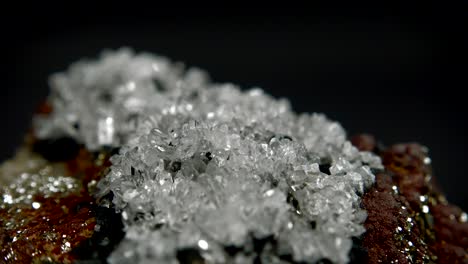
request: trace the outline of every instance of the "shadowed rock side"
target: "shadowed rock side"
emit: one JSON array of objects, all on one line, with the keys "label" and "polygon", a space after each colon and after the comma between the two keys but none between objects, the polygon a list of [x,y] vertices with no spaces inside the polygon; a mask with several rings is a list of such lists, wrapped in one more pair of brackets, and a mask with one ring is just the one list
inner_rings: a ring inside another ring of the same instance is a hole
[{"label": "shadowed rock side", "polygon": [[366,230],[362,242],[363,248],[367,251],[366,262],[371,263],[468,263],[468,231],[467,214],[463,212],[457,207],[448,203],[442,194],[436,190],[432,177],[430,163],[426,148],[417,144],[400,144],[387,148],[377,145],[371,135],[359,135],[352,139],[353,144],[362,150],[373,151],[381,156],[386,170],[377,174],[375,185],[364,195],[362,203],[368,214],[365,224]]}]

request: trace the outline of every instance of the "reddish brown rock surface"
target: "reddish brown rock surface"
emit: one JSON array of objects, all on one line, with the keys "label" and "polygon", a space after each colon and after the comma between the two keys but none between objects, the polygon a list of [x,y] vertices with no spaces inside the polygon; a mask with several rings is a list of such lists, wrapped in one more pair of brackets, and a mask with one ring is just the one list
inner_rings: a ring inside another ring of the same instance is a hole
[{"label": "reddish brown rock surface", "polygon": [[372,263],[468,263],[468,230],[467,215],[456,206],[448,204],[443,195],[436,190],[432,180],[430,161],[425,148],[417,144],[399,144],[386,149],[376,147],[375,140],[367,135],[353,137],[352,143],[362,150],[373,151],[381,156],[386,171],[377,174],[375,186],[363,196],[363,207],[368,211],[368,217],[365,223],[366,231],[363,240],[363,246],[367,251],[367,262]]},{"label": "reddish brown rock surface", "polygon": [[[3,203],[0,209],[0,263],[70,263],[82,257],[73,250],[90,240],[95,232],[96,221],[95,200],[87,190],[92,189],[105,170],[109,165],[107,154],[92,154],[81,148],[73,159],[56,162],[40,162],[41,168],[51,171],[56,167],[63,168],[60,173],[64,172],[70,177],[77,180],[81,186],[78,190],[71,188],[71,192],[59,193],[52,195],[41,193],[36,194],[30,199],[25,199],[29,202],[17,202]],[[13,185],[16,191],[24,187],[19,185]],[[26,148],[33,149],[34,143]],[[70,153],[66,153],[65,158]],[[55,188],[52,183],[51,188]]]},{"label": "reddish brown rock surface", "polygon": [[92,207],[93,199],[85,194],[75,194],[62,198],[51,197],[47,198],[38,197],[34,200],[42,205],[38,210],[26,205],[16,205],[9,208],[0,210],[0,225],[2,229],[0,236],[0,253],[3,262],[10,263],[40,263],[45,262],[70,263],[79,256],[72,255],[72,249],[76,248],[82,242],[90,238],[93,234],[96,221],[93,215]]}]

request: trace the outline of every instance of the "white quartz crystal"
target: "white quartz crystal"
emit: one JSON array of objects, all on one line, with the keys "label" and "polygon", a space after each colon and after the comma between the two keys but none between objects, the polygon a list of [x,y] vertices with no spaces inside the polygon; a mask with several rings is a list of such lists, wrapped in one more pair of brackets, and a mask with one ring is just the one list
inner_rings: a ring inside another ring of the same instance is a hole
[{"label": "white quartz crystal", "polygon": [[[125,225],[126,237],[108,259],[112,263],[179,263],[178,254],[184,250],[194,250],[208,263],[253,263],[256,259],[266,263],[287,263],[287,259],[299,262],[313,263],[325,258],[335,263],[347,263],[352,243],[351,238],[364,232],[365,211],[360,208],[360,197],[375,180],[370,168],[381,168],[380,158],[370,153],[360,152],[346,140],[346,133],[339,123],[328,120],[323,114],[297,114],[292,111],[287,100],[273,98],[257,88],[245,92],[233,84],[221,84],[210,82],[205,72],[195,68],[185,70],[183,64],[172,62],[165,58],[148,54],[133,54],[132,50],[122,49],[114,52],[105,52],[99,61],[82,61],[72,65],[68,72],[56,74],[51,78],[52,92],[49,100],[53,108],[52,115],[36,117],[35,126],[38,136],[43,138],[70,136],[93,151],[107,146],[120,148],[119,153],[111,158],[112,166],[109,174],[99,182],[99,197],[113,192],[113,205],[121,213]],[[260,251],[255,245],[262,241],[266,241]]]}]

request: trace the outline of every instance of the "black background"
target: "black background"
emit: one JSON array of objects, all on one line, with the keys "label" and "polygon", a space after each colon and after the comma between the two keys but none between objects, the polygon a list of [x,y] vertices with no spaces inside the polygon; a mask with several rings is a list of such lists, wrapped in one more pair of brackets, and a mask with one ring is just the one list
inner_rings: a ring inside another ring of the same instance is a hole
[{"label": "black background", "polygon": [[467,6],[461,2],[409,4],[346,6],[332,1],[327,5],[304,6],[293,8],[278,6],[274,8],[234,7],[215,9],[206,7],[188,8],[133,5],[129,2],[122,10],[69,7],[65,12],[49,8],[48,12],[38,11],[33,7],[2,15],[4,65],[2,86],[3,102],[0,109],[4,116],[1,132],[0,160],[4,160],[12,155],[29,126],[32,114],[38,104],[48,93],[47,78],[50,73],[65,70],[69,64],[83,57],[96,57],[102,49],[127,46],[139,51],[149,51],[208,70],[214,81],[236,83],[245,88],[260,87],[276,97],[287,97],[297,112],[324,112],[332,119],[340,121],[350,135],[363,132],[371,133],[388,145],[403,142],[419,142],[429,147],[436,175],[450,201],[468,209],[466,135],[466,98],[463,90],[467,88],[465,64],[462,57],[465,47]]}]

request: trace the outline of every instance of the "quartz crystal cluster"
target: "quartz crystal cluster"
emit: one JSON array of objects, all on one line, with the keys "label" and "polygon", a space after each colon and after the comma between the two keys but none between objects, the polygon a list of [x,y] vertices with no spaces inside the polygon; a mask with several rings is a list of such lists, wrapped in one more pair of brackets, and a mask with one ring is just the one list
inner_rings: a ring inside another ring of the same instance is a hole
[{"label": "quartz crystal cluster", "polygon": [[134,54],[131,50],[122,49],[114,52],[105,52],[99,61],[82,61],[72,65],[68,72],[55,74],[51,79],[52,92],[48,101],[54,110],[49,114],[35,117],[34,126],[36,135],[40,140],[67,136],[84,145],[89,150],[118,149],[118,153],[110,158],[112,164],[108,173],[97,185],[97,197],[112,196],[112,205],[121,215],[125,228],[125,237],[108,258],[109,263],[181,263],[184,257],[209,263],[285,263],[289,262],[314,263],[321,262],[348,263],[353,238],[363,234],[366,211],[361,208],[361,197],[374,183],[374,171],[382,168],[380,158],[370,152],[360,151],[349,142],[342,127],[321,114],[295,114],[286,100],[277,100],[257,88],[242,92],[237,85],[212,83],[205,72],[195,68],[185,69],[183,64],[172,62],[165,58],[147,54]]}]

